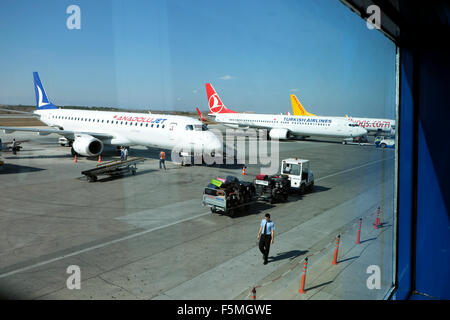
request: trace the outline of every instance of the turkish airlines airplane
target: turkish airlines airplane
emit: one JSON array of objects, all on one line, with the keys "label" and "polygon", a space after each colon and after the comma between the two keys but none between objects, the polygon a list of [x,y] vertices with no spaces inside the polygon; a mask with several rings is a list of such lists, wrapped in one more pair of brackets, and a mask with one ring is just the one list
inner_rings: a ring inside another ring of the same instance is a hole
[{"label": "turkish airlines airplane", "polygon": [[[369,135],[383,135],[383,134],[392,136],[395,135],[395,120],[389,119],[366,118],[346,117],[347,119],[353,122],[358,124],[362,128],[366,129]],[[295,95],[291,95],[291,100],[293,112],[294,115],[317,116],[316,115],[308,112],[302,105]],[[331,117],[341,119],[345,117],[343,117]]]},{"label": "turkish airlines airplane", "polygon": [[40,120],[52,128],[0,127],[6,133],[11,133],[15,131],[37,132],[40,136],[55,133],[65,137],[72,143],[72,153],[84,156],[96,156],[102,153],[104,145],[123,146],[139,145],[167,149],[193,150],[211,154],[222,150],[223,145],[217,136],[198,120],[189,117],[181,116],[155,114],[81,110],[67,109],[59,109],[49,101],[40,80],[38,73],[34,72],[34,80],[37,108],[34,112]]},{"label": "turkish airlines airplane", "polygon": [[256,114],[238,113],[225,107],[217,93],[210,83],[206,83],[206,90],[210,111],[209,116],[214,117],[215,121],[234,128],[252,128],[265,129],[269,130],[269,137],[273,139],[288,139],[292,137],[298,138],[311,136],[338,137],[342,138],[362,136],[367,134],[367,131],[356,124],[344,118],[339,119],[330,117],[317,117],[273,114]]}]

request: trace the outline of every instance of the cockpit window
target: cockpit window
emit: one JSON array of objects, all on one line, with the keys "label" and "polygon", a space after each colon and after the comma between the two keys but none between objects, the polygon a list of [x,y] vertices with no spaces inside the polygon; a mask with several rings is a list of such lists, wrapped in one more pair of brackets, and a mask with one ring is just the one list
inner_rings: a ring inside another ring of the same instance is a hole
[{"label": "cockpit window", "polygon": [[191,130],[194,130],[192,125],[186,125],[185,130],[189,130],[187,131]]},{"label": "cockpit window", "polygon": [[204,125],[194,125],[194,130],[197,131],[207,131],[208,129],[208,127],[207,126],[203,124]]}]

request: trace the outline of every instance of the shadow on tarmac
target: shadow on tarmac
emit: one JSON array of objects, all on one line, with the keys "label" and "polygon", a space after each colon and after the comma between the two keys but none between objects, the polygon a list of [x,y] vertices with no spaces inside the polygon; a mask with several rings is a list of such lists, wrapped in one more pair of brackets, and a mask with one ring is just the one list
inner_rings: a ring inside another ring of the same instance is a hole
[{"label": "shadow on tarmac", "polygon": [[373,238],[368,239],[361,241],[360,240],[360,244],[370,241],[378,239],[375,237]]},{"label": "shadow on tarmac", "polygon": [[[229,214],[225,215],[230,217],[231,218],[238,218],[247,216],[252,215],[256,215],[271,209],[275,207],[276,206],[269,203],[261,202],[263,203],[256,203],[248,206],[248,209],[245,208],[245,206],[240,207],[236,212]],[[220,213],[216,213],[218,214],[223,215],[225,214]]]},{"label": "shadow on tarmac", "polygon": [[345,262],[351,260],[353,260],[359,258],[359,256],[356,256],[352,257],[336,261],[339,263]]},{"label": "shadow on tarmac", "polygon": [[[126,173],[122,175],[117,175],[107,176],[104,178],[98,179],[97,182],[107,182],[112,181],[123,178],[132,177],[133,175],[130,173]],[[151,172],[160,171],[158,170],[152,169],[148,169],[146,170],[137,170],[134,176],[135,176],[143,175]]]},{"label": "shadow on tarmac", "polygon": [[11,157],[5,157],[5,159],[45,159],[50,159],[67,158],[72,158],[71,154],[57,155],[48,155],[30,156],[21,156],[18,152],[17,156]]},{"label": "shadow on tarmac", "polygon": [[317,185],[315,185],[313,191],[306,191],[305,195],[304,193],[303,195],[296,192],[291,191],[289,194],[290,201],[292,201],[292,199],[295,201],[301,200],[304,196],[309,194],[310,193],[318,193],[326,191],[329,191],[331,188],[326,187]]},{"label": "shadow on tarmac", "polygon": [[334,281],[327,281],[327,282],[311,287],[305,288],[305,291],[314,289],[327,285],[332,283]]},{"label": "shadow on tarmac", "polygon": [[5,163],[0,170],[0,174],[11,174],[28,172],[32,172],[41,171],[45,170],[45,169],[33,167],[18,165],[13,164]]},{"label": "shadow on tarmac", "polygon": [[308,253],[308,250],[292,250],[290,251],[279,253],[274,257],[269,257],[269,261],[271,262],[278,261],[286,259],[292,260],[295,259],[295,258],[305,254]]}]

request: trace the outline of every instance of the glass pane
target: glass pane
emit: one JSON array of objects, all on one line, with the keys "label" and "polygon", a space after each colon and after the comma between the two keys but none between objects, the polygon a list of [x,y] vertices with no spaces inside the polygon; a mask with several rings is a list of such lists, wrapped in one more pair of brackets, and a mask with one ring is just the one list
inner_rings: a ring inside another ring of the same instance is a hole
[{"label": "glass pane", "polygon": [[[26,113],[12,115],[0,110],[0,126],[18,128],[1,130],[0,255],[0,295],[29,299],[251,299],[251,289],[257,286],[257,296],[266,299],[383,299],[392,287],[394,277],[396,127],[396,46],[339,1],[266,0],[192,1],[77,1],[71,4],[55,0],[39,1],[0,1],[1,40],[0,71],[0,102],[3,107]],[[276,240],[265,258],[255,240],[266,213],[270,212]],[[299,293],[299,279],[308,256],[305,294]],[[212,180],[221,182],[215,196],[203,192]],[[77,267],[81,272],[81,289],[77,289]],[[283,159],[300,161],[281,166]],[[292,174],[290,181],[280,174]]]}]

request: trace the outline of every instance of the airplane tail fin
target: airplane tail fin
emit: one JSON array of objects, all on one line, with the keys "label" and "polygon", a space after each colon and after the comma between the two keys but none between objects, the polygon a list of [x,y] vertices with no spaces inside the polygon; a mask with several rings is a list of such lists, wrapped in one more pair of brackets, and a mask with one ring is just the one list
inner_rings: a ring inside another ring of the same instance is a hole
[{"label": "airplane tail fin", "polygon": [[211,114],[226,113],[236,113],[236,112],[232,110],[225,107],[217,93],[214,89],[212,85],[210,83],[206,83],[206,90],[209,108]]},{"label": "airplane tail fin", "polygon": [[197,106],[196,109],[200,118],[201,121],[203,122],[207,122],[207,121],[203,116],[199,109],[198,108]]},{"label": "airplane tail fin", "polygon": [[317,115],[307,112],[306,110],[294,94],[291,95],[291,100],[293,112],[294,115],[305,116],[315,116]]},{"label": "airplane tail fin", "polygon": [[36,105],[38,110],[49,109],[57,109],[57,107],[50,102],[49,101],[47,97],[39,77],[38,72],[33,72],[35,90],[36,100]]}]

